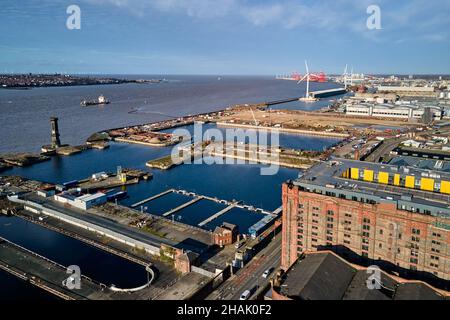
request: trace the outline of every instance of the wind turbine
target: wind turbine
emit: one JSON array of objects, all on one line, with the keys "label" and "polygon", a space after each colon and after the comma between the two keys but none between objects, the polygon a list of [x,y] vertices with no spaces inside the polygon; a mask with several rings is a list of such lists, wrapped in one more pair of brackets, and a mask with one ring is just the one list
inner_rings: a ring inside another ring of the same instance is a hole
[{"label": "wind turbine", "polygon": [[305,80],[306,79],[307,84],[306,89],[306,93],[305,97],[300,99],[302,101],[311,102],[313,101],[317,101],[317,99],[310,97],[310,76],[309,69],[306,59],[305,62],[306,72],[305,76],[297,83],[299,84]]}]

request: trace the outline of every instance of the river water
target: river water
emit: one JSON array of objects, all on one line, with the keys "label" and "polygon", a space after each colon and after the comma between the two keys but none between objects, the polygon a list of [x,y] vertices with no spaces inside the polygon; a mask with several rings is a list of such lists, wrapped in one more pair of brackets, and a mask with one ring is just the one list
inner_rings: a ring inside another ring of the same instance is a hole
[{"label": "river water", "polygon": [[[222,77],[220,82],[217,77],[207,76],[164,76],[169,81],[158,84],[128,84],[120,85],[37,88],[30,90],[10,90],[0,89],[0,152],[23,151],[39,151],[40,147],[50,142],[50,132],[49,117],[54,116],[59,117],[62,143],[75,144],[83,143],[92,133],[111,128],[164,120],[170,117],[214,111],[236,104],[269,101],[303,96],[305,92],[305,84],[298,85],[293,81],[283,81],[268,77]],[[112,103],[104,107],[95,106],[86,108],[80,107],[80,100],[96,98],[103,93]],[[314,109],[324,106],[325,100],[315,104],[296,102],[288,104],[290,109]],[[332,83],[311,83],[311,90],[321,90],[337,86]],[[127,78],[159,78],[163,76],[131,76]]]}]

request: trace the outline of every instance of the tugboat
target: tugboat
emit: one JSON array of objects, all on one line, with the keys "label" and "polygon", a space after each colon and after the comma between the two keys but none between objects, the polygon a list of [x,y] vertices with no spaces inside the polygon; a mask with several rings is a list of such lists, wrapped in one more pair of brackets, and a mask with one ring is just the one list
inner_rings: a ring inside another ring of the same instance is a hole
[{"label": "tugboat", "polygon": [[96,105],[106,105],[110,103],[111,102],[104,97],[106,96],[100,95],[97,100],[84,100],[79,104],[83,107],[91,106]]}]

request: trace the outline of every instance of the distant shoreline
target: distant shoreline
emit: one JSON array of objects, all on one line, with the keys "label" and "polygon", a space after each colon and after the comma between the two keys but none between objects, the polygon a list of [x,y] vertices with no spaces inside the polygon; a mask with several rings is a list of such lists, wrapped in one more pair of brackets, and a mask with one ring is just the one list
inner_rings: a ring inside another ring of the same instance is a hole
[{"label": "distant shoreline", "polygon": [[4,74],[0,76],[0,89],[21,90],[28,90],[34,88],[57,87],[89,86],[94,85],[103,85],[126,84],[130,83],[147,84],[156,84],[165,81],[161,79],[139,79],[135,80],[106,77],[82,77],[56,74],[54,75],[36,75],[32,74],[10,75],[4,75]]}]

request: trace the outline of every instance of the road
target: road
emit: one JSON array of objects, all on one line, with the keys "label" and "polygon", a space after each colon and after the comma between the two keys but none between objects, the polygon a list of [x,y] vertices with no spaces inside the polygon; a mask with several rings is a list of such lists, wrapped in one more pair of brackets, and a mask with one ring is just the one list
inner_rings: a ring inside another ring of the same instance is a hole
[{"label": "road", "polygon": [[395,139],[385,140],[383,144],[376,150],[365,159],[365,161],[370,162],[379,162],[380,158],[387,154],[388,154],[394,149],[402,142],[406,140],[408,138],[402,138],[398,139]]},{"label": "road", "polygon": [[[233,276],[226,281],[217,289],[207,297],[207,300],[238,300],[244,291],[264,286],[269,282],[271,276],[273,276],[275,271],[265,280],[262,276],[263,272],[271,267],[275,269],[279,267],[281,262],[281,233],[280,233],[260,252],[252,259],[250,263],[240,270]],[[250,299],[254,298],[254,292]]]}]

